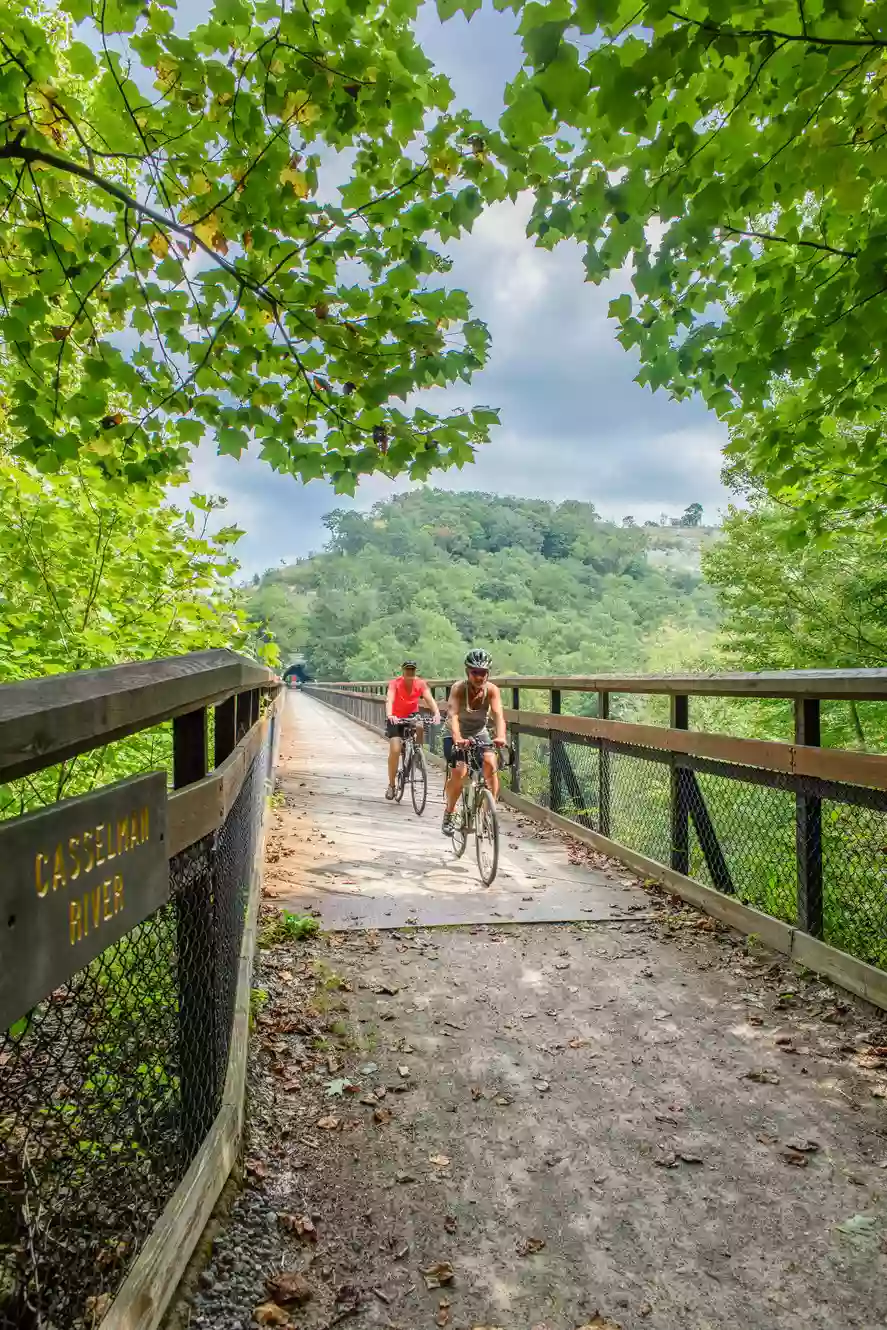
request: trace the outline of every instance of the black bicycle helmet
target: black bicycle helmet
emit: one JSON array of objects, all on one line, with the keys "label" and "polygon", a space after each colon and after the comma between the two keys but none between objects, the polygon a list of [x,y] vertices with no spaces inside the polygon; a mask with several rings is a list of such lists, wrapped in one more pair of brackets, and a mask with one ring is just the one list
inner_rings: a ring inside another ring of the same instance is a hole
[{"label": "black bicycle helmet", "polygon": [[488,652],[482,649],[472,649],[466,656],[464,662],[466,669],[471,670],[481,670],[490,671],[492,664],[492,658]]},{"label": "black bicycle helmet", "polygon": [[417,662],[414,660],[406,660],[402,662],[402,669],[417,669]]}]

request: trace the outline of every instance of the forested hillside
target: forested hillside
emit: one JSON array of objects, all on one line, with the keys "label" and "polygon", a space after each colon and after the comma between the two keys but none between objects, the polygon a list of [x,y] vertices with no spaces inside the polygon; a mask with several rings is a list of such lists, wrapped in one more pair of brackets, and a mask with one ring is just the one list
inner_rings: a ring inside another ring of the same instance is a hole
[{"label": "forested hillside", "polygon": [[[716,624],[715,596],[695,571],[655,564],[651,551],[676,539],[661,528],[618,527],[600,519],[591,503],[568,501],[560,504],[425,488],[376,505],[368,514],[336,510],[325,519],[331,535],[325,552],[265,574],[248,593],[248,608],[278,639],[284,661],[302,653],[315,677],[360,679],[388,676],[409,652],[428,676],[459,670],[468,645],[484,645],[493,653],[496,671],[570,673],[676,667],[697,660],[712,639]],[[682,532],[697,548],[711,537]]]}]

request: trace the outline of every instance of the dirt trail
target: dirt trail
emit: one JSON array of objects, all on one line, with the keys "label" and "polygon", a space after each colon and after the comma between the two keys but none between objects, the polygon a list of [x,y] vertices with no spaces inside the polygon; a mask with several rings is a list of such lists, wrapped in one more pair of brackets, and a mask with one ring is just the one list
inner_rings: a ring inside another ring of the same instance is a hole
[{"label": "dirt trail", "polygon": [[[282,941],[261,950],[255,979],[257,1016],[251,1059],[246,1185],[226,1222],[195,1294],[178,1308],[179,1325],[233,1330],[264,1323],[307,1327],[500,1327],[504,1330],[801,1330],[887,1326],[887,1025],[880,1014],[654,890],[636,885],[635,920],[333,933],[311,942]],[[276,908],[264,915],[265,943],[280,932]],[[585,850],[559,839],[560,850],[578,868]],[[292,809],[280,808],[276,835],[287,836]]]}]

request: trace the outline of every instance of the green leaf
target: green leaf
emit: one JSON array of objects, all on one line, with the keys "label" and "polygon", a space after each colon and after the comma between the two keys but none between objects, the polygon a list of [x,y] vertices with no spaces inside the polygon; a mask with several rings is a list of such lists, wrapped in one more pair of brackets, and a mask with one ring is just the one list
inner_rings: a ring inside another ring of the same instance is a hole
[{"label": "green leaf", "polygon": [[224,427],[219,429],[216,436],[219,455],[229,455],[239,459],[243,451],[248,445],[248,435],[242,429],[231,427]]},{"label": "green leaf", "polygon": [[94,77],[98,68],[97,60],[92,50],[84,43],[75,41],[71,43],[66,52],[66,58],[73,72],[81,77],[88,78]]}]

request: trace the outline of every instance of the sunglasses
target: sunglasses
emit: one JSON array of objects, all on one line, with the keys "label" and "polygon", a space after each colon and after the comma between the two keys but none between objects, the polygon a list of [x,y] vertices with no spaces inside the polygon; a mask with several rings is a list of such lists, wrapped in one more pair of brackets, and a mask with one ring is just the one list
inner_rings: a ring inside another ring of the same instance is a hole
[{"label": "sunglasses", "polygon": [[487,678],[489,671],[480,669],[470,669],[468,672],[469,676],[473,678]]}]

